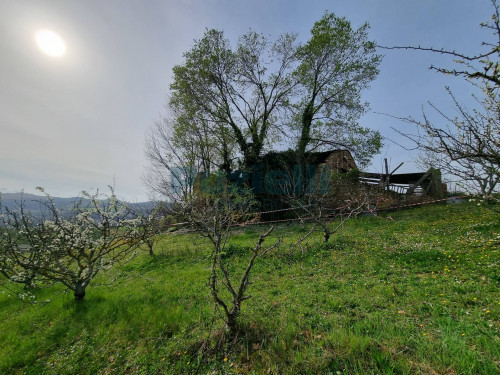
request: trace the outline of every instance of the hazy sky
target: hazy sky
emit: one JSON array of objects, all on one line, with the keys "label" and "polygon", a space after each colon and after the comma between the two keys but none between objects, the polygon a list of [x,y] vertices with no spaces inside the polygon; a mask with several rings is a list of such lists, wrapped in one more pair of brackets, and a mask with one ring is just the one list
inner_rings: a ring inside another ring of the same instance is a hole
[{"label": "hazy sky", "polygon": [[[491,8],[488,0],[308,0],[134,0],[0,0],[0,192],[33,191],[36,186],[42,186],[55,196],[76,196],[83,189],[104,188],[115,181],[118,195],[129,200],[145,200],[146,191],[140,180],[146,164],[143,147],[145,132],[163,111],[174,65],[182,63],[182,55],[207,28],[220,28],[232,41],[250,29],[275,37],[284,32],[299,33],[301,40],[307,40],[313,23],[327,10],[348,18],[357,28],[367,21],[370,25],[370,38],[381,45],[415,45],[443,47],[473,54],[481,50],[481,42],[489,35],[478,26],[491,16]],[[398,142],[390,126],[406,129],[404,124],[376,112],[402,116],[419,116],[422,106],[429,100],[451,113],[453,109],[444,89],[446,85],[450,86],[461,100],[468,101],[471,88],[460,79],[443,76],[427,69],[431,64],[453,67],[451,59],[428,53],[380,50],[384,56],[380,74],[363,97],[371,104],[371,112],[362,118],[361,125],[380,130],[383,135]],[[404,160],[402,171],[413,171],[412,154],[386,140],[382,154],[376,156],[370,170],[381,171],[382,159],[387,156],[393,168]],[[62,57],[51,57],[42,53],[36,44],[34,34],[41,29],[53,30],[65,40],[66,52]]]}]

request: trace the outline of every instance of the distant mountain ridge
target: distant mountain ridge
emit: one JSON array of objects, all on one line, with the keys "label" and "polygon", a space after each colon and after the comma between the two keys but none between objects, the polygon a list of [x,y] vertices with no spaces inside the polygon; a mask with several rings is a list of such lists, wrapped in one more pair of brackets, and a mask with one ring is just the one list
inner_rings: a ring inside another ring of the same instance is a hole
[{"label": "distant mountain ridge", "polygon": [[[31,213],[35,216],[39,216],[44,210],[44,203],[48,202],[48,197],[44,195],[38,195],[20,192],[18,193],[0,193],[0,205],[12,211],[19,211],[21,203],[22,202],[24,210]],[[50,196],[54,201],[55,207],[60,211],[69,213],[77,202],[81,202],[85,207],[91,200],[81,197],[71,197],[67,198],[57,197]],[[123,202],[130,206],[131,208],[139,210],[152,207],[153,202],[145,202],[135,203]]]}]

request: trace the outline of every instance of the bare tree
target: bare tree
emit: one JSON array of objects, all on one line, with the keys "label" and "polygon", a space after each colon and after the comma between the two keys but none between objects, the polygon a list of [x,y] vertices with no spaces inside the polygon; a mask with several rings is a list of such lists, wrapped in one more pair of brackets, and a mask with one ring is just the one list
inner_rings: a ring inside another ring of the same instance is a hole
[{"label": "bare tree", "polygon": [[83,193],[83,198],[75,204],[70,212],[62,212],[57,209],[53,198],[46,193],[46,199],[40,201],[41,212],[38,218],[25,210],[21,201],[18,210],[2,209],[0,219],[3,235],[0,240],[0,270],[10,281],[23,284],[28,288],[61,284],[72,291],[76,300],[83,300],[87,287],[99,272],[108,269],[116,264],[125,262],[132,257],[139,241],[136,237],[135,228],[136,221],[129,218],[128,206],[118,201],[113,192],[105,201],[102,195]]},{"label": "bare tree", "polygon": [[417,134],[410,134],[394,129],[398,133],[412,141],[415,146],[423,152],[419,161],[427,167],[439,168],[448,175],[455,176],[470,190],[489,195],[497,191],[500,180],[500,105],[497,92],[483,87],[483,98],[477,101],[479,107],[471,111],[460,104],[449,89],[447,90],[453,101],[457,112],[455,117],[448,116],[431,103],[431,107],[443,120],[443,124],[435,125],[424,112],[422,121],[410,117],[398,119],[416,126]]},{"label": "bare tree", "polygon": [[186,196],[191,193],[196,179],[198,171],[203,171],[202,166],[208,160],[196,157],[196,152],[192,150],[196,147],[195,142],[186,142],[179,144],[173,136],[175,119],[166,116],[162,121],[156,122],[146,135],[145,148],[146,157],[150,162],[143,178],[145,184],[151,193],[164,199],[169,199],[174,201],[181,200]]},{"label": "bare tree", "polygon": [[427,167],[439,168],[447,174],[455,177],[469,189],[488,195],[496,191],[500,178],[500,106],[499,102],[500,74],[500,10],[497,0],[491,0],[493,13],[489,21],[480,25],[493,33],[493,40],[481,43],[486,47],[486,51],[473,56],[443,49],[416,47],[393,47],[389,49],[408,49],[428,51],[451,56],[455,58],[454,62],[464,68],[453,69],[430,67],[438,72],[466,78],[468,82],[482,91],[481,97],[474,96],[477,106],[471,110],[467,108],[459,102],[449,88],[445,88],[452,99],[457,115],[448,116],[430,102],[430,106],[438,115],[438,121],[432,121],[424,111],[422,121],[409,117],[399,119],[403,121],[415,125],[417,130],[415,135],[395,129],[394,130],[413,142],[414,146],[422,151],[419,161]]},{"label": "bare tree", "polygon": [[232,227],[239,221],[246,221],[252,217],[253,198],[249,192],[229,185],[224,182],[223,191],[219,192],[220,186],[214,186],[218,183],[213,180],[209,182],[211,188],[215,189],[213,193],[207,192],[208,186],[203,192],[201,189],[197,190],[183,201],[179,201],[171,206],[172,214],[176,215],[179,219],[186,222],[202,236],[208,238],[212,246],[210,275],[208,284],[215,304],[221,308],[224,314],[226,328],[230,337],[236,338],[238,330],[238,319],[241,309],[242,303],[252,297],[246,294],[250,281],[250,276],[256,260],[278,246],[280,240],[275,241],[272,245],[265,247],[263,245],[267,237],[271,234],[273,227],[260,236],[254,248],[250,250],[251,256],[241,276],[232,275],[231,269],[231,257],[225,257],[225,251]]},{"label": "bare tree", "polygon": [[291,170],[284,165],[283,169],[287,171],[288,178],[280,184],[280,189],[283,193],[282,198],[292,207],[296,217],[302,222],[311,221],[313,225],[308,233],[295,244],[298,245],[319,228],[323,233],[324,242],[328,242],[330,238],[342,228],[346,221],[365,211],[374,210],[378,202],[376,189],[360,183],[358,170],[354,170],[348,173],[339,173],[325,165],[305,180],[301,177],[294,176],[298,169]]},{"label": "bare tree", "polygon": [[187,160],[191,161],[197,167],[199,171],[209,173],[213,170],[218,169],[228,171],[232,167],[235,156],[235,143],[230,130],[227,126],[219,122],[212,122],[205,118],[201,112],[196,110],[189,106],[184,106],[172,100],[168,107],[171,112],[172,121],[167,121],[163,120],[164,125],[172,127],[171,136],[173,144],[177,149],[186,150],[185,155]]},{"label": "bare tree", "polygon": [[154,256],[154,248],[161,238],[161,233],[168,229],[168,221],[164,214],[164,203],[154,204],[143,207],[137,207],[130,212],[135,219],[135,237],[141,244],[146,245],[150,256]]},{"label": "bare tree", "polygon": [[426,51],[450,56],[454,58],[454,62],[458,63],[464,69],[458,68],[442,68],[431,65],[430,69],[434,70],[441,73],[464,77],[472,80],[490,84],[497,88],[500,87],[500,7],[497,0],[490,0],[493,7],[493,14],[488,22],[481,23],[481,27],[492,32],[493,37],[491,41],[483,41],[482,44],[486,49],[485,51],[474,55],[469,55],[452,50],[440,49],[431,47],[411,46],[379,47],[386,49],[401,49]]}]

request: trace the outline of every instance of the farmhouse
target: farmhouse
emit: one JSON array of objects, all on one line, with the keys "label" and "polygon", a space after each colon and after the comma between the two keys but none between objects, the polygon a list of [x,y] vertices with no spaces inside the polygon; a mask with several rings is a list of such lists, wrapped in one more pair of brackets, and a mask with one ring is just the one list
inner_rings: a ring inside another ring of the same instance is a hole
[{"label": "farmhouse", "polygon": [[[233,182],[240,186],[251,187],[253,192],[262,205],[262,210],[274,210],[287,207],[286,196],[291,194],[297,196],[304,194],[329,193],[331,173],[345,174],[358,169],[352,154],[347,150],[336,150],[305,153],[303,159],[299,160],[295,151],[291,150],[279,152],[271,152],[263,156],[259,165],[255,165],[251,171],[232,171],[226,176]],[[376,189],[404,198],[411,195],[442,197],[445,192],[445,186],[441,180],[440,170],[431,169],[426,172],[407,173],[403,174],[359,172],[352,176],[361,183],[369,185]],[[202,180],[203,176],[198,176],[198,183]]]},{"label": "farmhouse", "polygon": [[318,192],[327,193],[329,188],[329,182],[332,173],[345,173],[357,169],[354,159],[348,150],[333,150],[322,152],[307,152],[301,160],[293,149],[280,152],[271,152],[263,156],[261,164],[252,171],[251,178],[253,191],[257,198],[262,204],[263,210],[274,210],[288,207],[288,195],[299,196]]}]

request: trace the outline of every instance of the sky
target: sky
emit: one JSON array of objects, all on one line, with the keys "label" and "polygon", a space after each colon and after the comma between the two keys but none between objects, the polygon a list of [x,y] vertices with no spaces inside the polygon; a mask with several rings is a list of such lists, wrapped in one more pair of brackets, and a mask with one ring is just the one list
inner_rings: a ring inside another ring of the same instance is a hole
[{"label": "sky", "polygon": [[[298,33],[301,41],[307,41],[312,25],[327,11],[346,17],[357,28],[367,21],[370,25],[369,38],[382,46],[429,46],[473,54],[483,51],[480,43],[491,36],[478,25],[490,17],[492,10],[489,0],[308,0],[85,0],[0,0],[0,192],[35,192],[36,186],[43,186],[50,195],[65,197],[76,196],[83,190],[102,189],[114,184],[118,196],[129,201],[141,201],[149,199],[142,179],[147,163],[144,153],[144,134],[164,112],[174,65],[183,63],[183,55],[208,28],[220,28],[231,41],[251,29],[274,38],[285,32]],[[360,119],[361,125],[380,131],[386,139],[381,154],[375,156],[368,171],[381,172],[384,158],[388,159],[392,168],[404,162],[398,172],[412,172],[419,169],[413,162],[416,153],[397,146],[406,142],[391,129],[411,132],[411,127],[387,115],[421,117],[422,109],[430,101],[447,113],[453,113],[453,106],[445,90],[446,85],[466,104],[471,101],[471,86],[459,78],[442,75],[428,69],[430,65],[453,67],[452,59],[436,54],[415,51],[379,50],[384,56],[378,77],[364,93],[363,99],[370,103],[370,112]],[[44,28],[59,34],[67,48],[61,57],[45,55],[36,44],[35,33]]]}]

